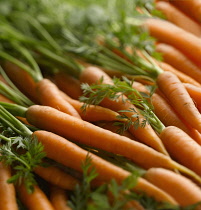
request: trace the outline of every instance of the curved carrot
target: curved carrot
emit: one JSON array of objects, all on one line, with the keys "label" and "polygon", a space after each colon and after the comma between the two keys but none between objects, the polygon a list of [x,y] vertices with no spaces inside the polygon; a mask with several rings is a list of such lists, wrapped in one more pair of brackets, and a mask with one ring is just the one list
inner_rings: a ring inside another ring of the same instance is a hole
[{"label": "curved carrot", "polygon": [[191,77],[200,83],[201,83],[201,68],[200,68],[194,64],[196,63],[194,63],[178,50],[174,47],[173,46],[162,43],[160,43],[156,45],[156,51],[161,53],[165,62],[169,64],[178,70],[182,72]]},{"label": "curved carrot", "polygon": [[[144,178],[148,180],[150,182],[155,185],[169,194],[182,206],[186,206],[194,204],[198,202],[201,202],[201,189],[194,183],[189,179],[183,176],[172,171],[167,170],[162,168],[151,168],[145,173]],[[195,209],[201,209],[201,205],[200,204],[198,208]]]},{"label": "curved carrot", "polygon": [[184,86],[178,78],[173,74],[169,72],[165,72],[161,74],[160,74],[157,79],[157,84],[159,88],[164,94],[167,97],[171,104],[180,115],[194,128],[201,132],[201,116],[193,101]]},{"label": "curved carrot", "polygon": [[164,129],[160,135],[160,137],[169,152],[171,156],[179,162],[195,172],[200,176],[201,176],[201,149],[200,145],[196,143],[193,139],[184,132],[178,128],[173,126],[169,126]]},{"label": "curved carrot", "polygon": [[[167,154],[167,153],[164,147],[161,143],[161,141],[155,132],[150,125],[146,123],[145,127],[138,127],[136,130],[132,125],[129,129],[130,132],[140,141],[165,154]],[[91,84],[99,82],[102,77],[103,79],[103,83],[106,84],[113,84],[113,83],[110,77],[104,72],[100,69],[95,67],[89,67],[84,70],[80,76],[80,81],[86,83]],[[138,114],[140,119],[140,121],[144,119],[143,118],[141,114],[133,104],[132,104],[127,100],[125,95],[125,99],[123,103],[122,99],[116,100],[114,101],[107,98],[106,98],[101,102],[101,106],[108,108],[117,112],[121,110],[130,110],[134,109]],[[131,112],[124,112],[123,114],[132,119],[135,120],[132,116],[137,113]]]},{"label": "curved carrot", "polygon": [[65,190],[60,188],[56,186],[53,186],[53,184],[50,188],[50,200],[52,204],[55,209],[56,210],[71,210],[71,208],[67,205],[67,201],[68,199],[67,194]]},{"label": "curved carrot", "polygon": [[[74,169],[78,171],[82,172],[82,164],[85,160],[88,155],[90,156],[92,165],[94,166],[98,175],[98,179],[108,182],[112,179],[116,179],[117,182],[120,183],[127,177],[131,174],[124,170],[89,152],[79,147],[75,144],[53,133],[45,131],[37,131],[33,133],[37,138],[43,145],[47,156],[48,157],[64,165]],[[143,192],[155,198],[160,201],[166,201],[174,204],[176,202],[169,195],[164,193],[156,187],[148,182],[142,178],[138,178],[137,184],[133,189],[139,192]]]},{"label": "curved carrot", "polygon": [[54,75],[54,79],[56,84],[60,90],[61,90],[72,98],[74,99],[78,99],[82,94],[82,90],[81,89],[79,80],[65,73],[66,72],[59,71],[58,73]]},{"label": "curved carrot", "polygon": [[19,194],[19,197],[23,204],[30,210],[54,210],[54,208],[50,202],[47,197],[41,189],[36,185],[35,184],[33,193],[29,194],[27,191],[27,190],[23,184],[17,186],[17,190]]},{"label": "curved carrot", "polygon": [[171,4],[171,3],[163,1],[157,1],[155,5],[156,9],[162,12],[165,16],[167,20],[171,22],[185,30],[199,37],[201,37],[201,26],[195,21],[188,16],[176,7]]},{"label": "curved carrot", "polygon": [[13,184],[7,182],[8,179],[11,178],[11,169],[3,164],[4,163],[0,162],[0,209],[3,210],[18,210],[18,207],[16,198],[16,194],[15,189]]},{"label": "curved carrot", "polygon": [[53,166],[44,167],[40,166],[39,166],[34,169],[34,172],[48,182],[63,189],[72,190],[74,189],[75,185],[79,183],[79,182],[77,179],[70,175],[66,173],[57,167]]},{"label": "curved carrot", "polygon": [[64,99],[60,93],[60,91],[54,83],[53,83],[48,79],[43,79],[37,83],[36,88],[37,94],[41,104],[45,105],[50,106],[68,114],[69,114],[78,118],[81,118],[77,111],[75,110],[73,106]]}]

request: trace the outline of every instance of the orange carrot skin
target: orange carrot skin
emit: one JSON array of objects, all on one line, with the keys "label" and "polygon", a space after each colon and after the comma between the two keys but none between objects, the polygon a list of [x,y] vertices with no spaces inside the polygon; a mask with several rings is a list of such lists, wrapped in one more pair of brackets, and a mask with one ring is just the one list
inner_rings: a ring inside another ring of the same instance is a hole
[{"label": "orange carrot skin", "polygon": [[[145,173],[144,178],[146,179],[150,182],[163,190],[169,194],[182,206],[186,206],[194,204],[201,201],[201,189],[193,182],[189,179],[183,176],[172,171],[167,170],[162,168],[151,168]],[[199,209],[201,209],[201,205],[200,204]]]},{"label": "orange carrot skin", "polygon": [[163,58],[165,62],[169,64],[178,70],[182,72],[196,80],[197,82],[201,83],[201,68],[200,68],[183,54],[178,50],[172,46],[167,44],[161,43],[160,43],[156,45],[156,51],[162,53]]},{"label": "orange carrot skin", "polygon": [[13,184],[11,184],[7,183],[7,181],[11,176],[11,172],[10,168],[6,166],[2,163],[0,161],[0,209],[3,210],[18,210],[18,207],[16,198],[16,194],[15,189]]},{"label": "orange carrot skin", "polygon": [[193,139],[184,132],[178,128],[173,126],[169,126],[164,129],[160,135],[160,137],[168,151],[169,151],[170,155],[180,163],[185,166],[197,173],[200,177],[201,175],[201,149],[200,145],[196,143]]},{"label": "orange carrot skin", "polygon": [[68,190],[73,190],[76,184],[79,184],[79,182],[77,179],[70,175],[66,173],[57,167],[53,166],[43,167],[39,166],[34,169],[34,172],[48,182],[60,188]]},{"label": "orange carrot skin", "polygon": [[12,103],[13,105],[14,102],[6,97],[4,95],[0,94],[0,101],[3,102]]},{"label": "orange carrot skin", "polygon": [[199,37],[201,37],[201,27],[197,22],[193,20],[177,8],[170,3],[163,1],[160,1],[156,2],[156,9],[160,11],[164,14],[168,21],[169,21],[189,32]]},{"label": "orange carrot skin", "polygon": [[[159,138],[156,134],[155,132],[149,124],[146,124],[144,128],[139,126],[137,130],[132,125],[129,129],[129,131],[140,141],[165,154],[167,154],[167,153]],[[82,74],[81,73],[80,81],[86,83],[91,84],[99,82],[102,77],[103,79],[103,83],[106,84],[113,84],[112,80],[111,79],[106,73],[99,69],[94,67],[89,67],[84,70]],[[105,107],[117,112],[121,110],[128,110],[133,109],[138,113],[140,120],[140,122],[144,119],[140,112],[139,112],[135,106],[126,100],[126,96],[124,99],[127,101],[123,102],[122,103],[122,99],[117,100],[113,101],[107,98],[106,98],[101,102],[101,106]],[[137,113],[131,112],[124,112],[125,115],[134,120],[136,120],[132,118],[132,115]]]},{"label": "orange carrot skin", "polygon": [[53,83],[48,79],[43,79],[37,83],[36,90],[37,90],[38,98],[39,99],[41,104],[44,105],[50,106],[68,114],[69,114],[78,118],[81,118],[77,111],[74,108],[71,104],[70,104],[61,96],[60,91],[54,83]]},{"label": "orange carrot skin", "polygon": [[70,210],[72,209],[68,206],[67,205],[67,198],[68,200],[65,190],[60,188],[56,186],[53,186],[53,184],[50,188],[50,200],[55,209],[56,210]]},{"label": "orange carrot skin", "polygon": [[85,144],[94,147],[102,149],[113,153],[120,154],[132,160],[141,166],[145,168],[156,167],[160,167],[175,168],[172,164],[172,160],[168,157],[141,143],[132,140],[128,138],[104,129],[98,127],[92,124],[61,112],[57,110],[50,107],[46,107],[37,105],[34,105],[29,108],[26,115],[28,122],[37,127],[57,134],[70,139],[76,142]]},{"label": "orange carrot skin", "polygon": [[[95,168],[97,173],[99,174],[98,179],[108,182],[112,179],[116,179],[117,182],[120,183],[127,177],[131,174],[127,171],[114,165],[95,155],[88,152],[88,151],[84,150],[73,143],[53,133],[45,131],[37,131],[33,133],[37,138],[44,146],[44,150],[48,157],[64,165],[74,169],[78,171],[82,172],[82,168],[81,165],[88,155],[91,157],[92,164]],[[177,204],[173,198],[159,189],[142,178],[138,178],[137,184],[134,188],[136,191],[145,193],[157,199],[155,200],[166,201],[175,204]]]},{"label": "orange carrot skin", "polygon": [[160,74],[157,79],[157,84],[159,88],[164,94],[168,99],[170,103],[181,116],[194,128],[201,132],[201,116],[199,112],[195,106],[190,96],[184,86],[178,78],[173,74],[169,72],[165,72],[161,74]]}]

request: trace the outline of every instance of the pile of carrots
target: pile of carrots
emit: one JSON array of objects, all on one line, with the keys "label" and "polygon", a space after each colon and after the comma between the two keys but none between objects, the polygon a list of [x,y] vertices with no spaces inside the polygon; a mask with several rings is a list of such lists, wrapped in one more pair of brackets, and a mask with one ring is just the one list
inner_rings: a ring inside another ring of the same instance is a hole
[{"label": "pile of carrots", "polygon": [[[137,179],[136,185],[128,190],[139,194],[143,193],[157,202],[170,204],[169,209],[184,209],[191,205],[194,210],[201,210],[201,0],[156,0],[155,5],[156,9],[160,11],[165,19],[153,17],[148,18],[143,23],[143,27],[156,39],[155,48],[157,52],[161,53],[163,61],[152,58],[152,62],[159,66],[161,70],[153,83],[157,87],[148,100],[152,104],[154,112],[161,124],[160,130],[156,130],[147,122],[145,126],[136,128],[131,125],[125,133],[117,134],[118,125],[114,125],[114,122],[126,122],[125,118],[119,118],[119,114],[134,119],[138,118],[141,123],[144,119],[143,115],[129,99],[129,95],[125,94],[115,100],[106,97],[97,105],[89,104],[83,112],[84,103],[79,100],[84,93],[83,86],[97,84],[110,85],[114,85],[111,74],[98,67],[88,63],[83,65],[77,78],[62,71],[55,74],[47,74],[45,68],[39,73],[37,78],[25,71],[17,62],[3,59],[1,65],[7,76],[18,89],[33,102],[31,106],[19,106],[15,100],[0,92],[0,104],[4,107],[25,125],[36,128],[30,134],[43,144],[46,158],[53,160],[64,167],[52,165],[47,167],[39,166],[34,169],[33,173],[40,177],[48,186],[48,193],[44,192],[39,185],[35,185],[32,193],[28,193],[23,181],[20,185],[6,182],[14,173],[11,167],[0,162],[0,210],[15,210],[19,209],[17,197],[26,209],[37,210],[68,210],[72,208],[68,205],[68,194],[75,189],[75,186],[80,185],[82,173],[82,165],[88,156],[98,175],[93,181],[94,188],[115,179],[119,185],[132,174],[129,171],[92,152],[102,150],[106,152],[121,156],[141,167],[144,171],[143,175]],[[132,83],[133,88],[146,97],[150,92],[147,88],[147,80],[137,80]],[[122,209],[146,210],[146,206],[133,198],[133,202],[127,202]],[[0,80],[4,84],[10,86],[2,73]],[[70,173],[62,168],[66,167],[75,173]],[[129,110],[138,110],[133,113]],[[74,176],[77,172],[80,176]]]}]

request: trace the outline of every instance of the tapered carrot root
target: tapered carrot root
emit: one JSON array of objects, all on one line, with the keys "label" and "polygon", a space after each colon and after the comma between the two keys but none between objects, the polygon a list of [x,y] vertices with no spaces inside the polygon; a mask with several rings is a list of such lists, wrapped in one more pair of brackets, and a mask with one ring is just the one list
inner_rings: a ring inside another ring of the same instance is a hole
[{"label": "tapered carrot root", "polygon": [[15,189],[13,184],[6,183],[9,178],[11,178],[11,172],[10,168],[6,166],[1,162],[0,163],[0,209],[3,210],[18,210],[18,207],[16,198],[16,194]]},{"label": "tapered carrot root", "polygon": [[58,187],[52,185],[50,188],[50,200],[52,204],[55,209],[56,210],[71,210],[71,209],[67,204],[68,198],[65,190]]},{"label": "tapered carrot root", "polygon": [[69,190],[73,190],[76,184],[80,183],[79,182],[77,179],[66,173],[57,167],[53,166],[43,167],[39,166],[34,169],[34,172],[48,182],[54,185],[63,189]]},{"label": "tapered carrot root", "polygon": [[163,1],[158,1],[156,4],[156,9],[160,11],[164,14],[168,21],[169,21],[189,32],[199,37],[201,37],[201,27],[196,21],[192,20],[192,19],[170,3]]},{"label": "tapered carrot root", "polygon": [[196,143],[193,139],[184,132],[178,128],[173,126],[169,126],[164,129],[160,135],[161,138],[164,144],[169,152],[171,156],[179,162],[195,172],[200,176],[201,176],[201,149],[200,145]]},{"label": "tapered carrot root", "polygon": [[45,105],[50,106],[68,114],[69,114],[78,118],[81,118],[77,111],[75,110],[73,106],[69,103],[61,96],[60,91],[54,83],[47,79],[44,79],[39,82],[38,82],[36,87],[38,98],[39,99],[41,104]]},{"label": "tapered carrot root", "polygon": [[36,185],[35,184],[33,193],[29,194],[27,191],[27,190],[23,184],[19,185],[21,186],[17,186],[17,190],[19,194],[19,197],[23,204],[30,210],[54,210],[54,208],[50,202],[47,197],[41,189]]},{"label": "tapered carrot root", "polygon": [[38,99],[36,91],[36,83],[30,75],[25,71],[16,65],[10,62],[5,62],[4,66],[3,66],[5,71],[8,76],[12,81],[20,90],[22,92],[29,98],[35,102],[36,103],[38,103]]},{"label": "tapered carrot root", "polygon": [[[130,132],[140,141],[165,154],[167,154],[166,150],[161,142],[160,138],[157,135],[150,125],[146,123],[145,127],[141,127],[139,126],[136,130],[132,125],[129,129]],[[99,82],[102,77],[103,79],[103,83],[106,84],[113,84],[112,80],[111,79],[106,73],[99,69],[94,67],[87,67],[83,72],[80,77],[80,81],[86,83],[91,84]],[[126,96],[125,98],[125,102],[122,102],[122,99],[116,100],[114,101],[107,98],[106,98],[101,102],[101,106],[108,108],[117,112],[121,110],[130,110],[134,109],[136,111],[139,116],[140,122],[144,119],[140,112],[139,112],[135,106],[126,100]],[[137,120],[131,116],[137,113],[134,112],[124,112],[125,115],[133,120]]]},{"label": "tapered carrot root", "polygon": [[87,106],[86,110],[83,111],[82,109],[83,103],[77,100],[75,100],[71,98],[65,94],[61,92],[62,95],[64,99],[74,107],[79,114],[83,120],[85,120],[89,122],[94,122],[103,120],[108,121],[114,121],[119,119],[117,118],[119,115],[118,113],[104,107],[92,105]]},{"label": "tapered carrot root", "polygon": [[56,84],[59,88],[61,90],[72,98],[74,99],[78,99],[82,94],[82,92],[79,80],[78,80],[73,77],[69,75],[64,72],[60,71],[60,72],[54,75],[54,79]]},{"label": "tapered carrot root", "polygon": [[201,68],[200,68],[194,64],[196,63],[194,63],[178,50],[172,46],[162,43],[160,43],[156,45],[156,51],[160,52],[162,54],[164,61],[180,71],[191,77],[200,83],[201,83]]},{"label": "tapered carrot root", "polygon": [[[82,172],[82,168],[81,165],[88,155],[90,156],[92,165],[94,166],[98,175],[98,179],[108,182],[112,179],[116,179],[117,182],[120,183],[127,177],[131,174],[130,173],[106,161],[101,158],[82,149],[73,143],[53,133],[45,131],[37,131],[33,133],[37,138],[43,145],[47,156],[48,157],[64,165],[74,169],[78,171]],[[139,192],[143,192],[153,197],[158,200],[162,201],[166,201],[172,203],[177,203],[169,195],[164,193],[153,185],[149,183],[142,178],[138,178],[137,185],[133,188]]]},{"label": "tapered carrot root", "polygon": [[[194,183],[189,179],[179,174],[177,174],[171,171],[161,168],[151,168],[145,173],[144,178],[146,179],[150,182],[163,190],[169,194],[182,206],[186,206],[194,204],[198,202],[201,202],[201,189]],[[201,204],[198,209],[197,207],[196,210],[201,209]]]},{"label": "tapered carrot root", "polygon": [[178,78],[173,74],[169,72],[165,72],[161,74],[160,74],[157,79],[157,84],[159,88],[164,94],[167,97],[171,104],[175,109],[184,119],[186,121],[194,128],[201,132],[201,116],[193,101],[184,86]]}]

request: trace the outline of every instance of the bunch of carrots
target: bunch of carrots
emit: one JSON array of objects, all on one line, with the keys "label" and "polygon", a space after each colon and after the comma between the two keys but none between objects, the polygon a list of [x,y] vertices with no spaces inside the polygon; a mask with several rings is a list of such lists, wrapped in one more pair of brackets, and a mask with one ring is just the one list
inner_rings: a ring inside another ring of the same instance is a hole
[{"label": "bunch of carrots", "polygon": [[[184,209],[201,210],[201,59],[201,0],[183,0],[131,1],[115,0],[107,7],[106,1],[101,1],[100,5],[87,5],[61,2],[60,3],[68,6],[66,11],[55,5],[41,3],[41,14],[34,18],[37,13],[34,8],[23,3],[19,7],[11,0],[9,8],[1,17],[0,32],[1,47],[0,52],[0,179],[0,209],[5,210],[25,209],[36,210],[48,210],[131,209],[135,210]],[[68,9],[74,8],[80,16],[77,23]],[[95,18],[84,13],[85,8],[98,16]],[[113,8],[117,14],[111,18],[107,14]],[[52,7],[61,13],[56,17]],[[22,10],[27,9],[27,14]]]}]

